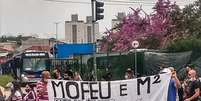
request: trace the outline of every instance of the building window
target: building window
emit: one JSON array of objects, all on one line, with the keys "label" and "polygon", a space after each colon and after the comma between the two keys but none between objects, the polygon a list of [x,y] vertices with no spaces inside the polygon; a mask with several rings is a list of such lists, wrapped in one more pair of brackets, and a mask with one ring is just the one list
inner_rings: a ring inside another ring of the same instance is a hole
[{"label": "building window", "polygon": [[87,26],[87,38],[88,42],[92,42],[92,30],[91,26]]},{"label": "building window", "polygon": [[72,25],[72,35],[73,43],[76,43],[77,41],[77,25]]}]

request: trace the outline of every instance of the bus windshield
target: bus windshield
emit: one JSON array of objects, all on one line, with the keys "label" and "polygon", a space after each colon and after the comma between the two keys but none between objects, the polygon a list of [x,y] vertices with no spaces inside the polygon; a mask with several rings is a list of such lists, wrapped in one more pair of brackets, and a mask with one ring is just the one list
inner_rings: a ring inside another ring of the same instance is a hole
[{"label": "bus windshield", "polygon": [[36,72],[45,70],[47,66],[46,65],[46,58],[24,58],[23,61],[23,67],[24,71],[31,71]]}]

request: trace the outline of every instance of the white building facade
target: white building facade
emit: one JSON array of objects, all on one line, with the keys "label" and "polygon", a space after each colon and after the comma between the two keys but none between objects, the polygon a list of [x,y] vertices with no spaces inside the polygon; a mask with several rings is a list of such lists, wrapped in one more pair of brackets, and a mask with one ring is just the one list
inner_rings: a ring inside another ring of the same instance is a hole
[{"label": "white building facade", "polygon": [[[66,21],[65,24],[65,42],[70,43],[92,43],[93,41],[92,22],[91,24],[92,19],[89,15],[86,19],[86,22],[78,20],[78,15],[76,14],[77,15],[72,15],[71,17],[71,21]],[[97,22],[95,25],[95,31],[96,39],[99,34],[99,25]]]},{"label": "white building facade", "polygon": [[121,12],[119,12],[116,19],[112,19],[112,28],[115,28],[118,24],[122,22],[123,18],[126,16],[125,13]]}]

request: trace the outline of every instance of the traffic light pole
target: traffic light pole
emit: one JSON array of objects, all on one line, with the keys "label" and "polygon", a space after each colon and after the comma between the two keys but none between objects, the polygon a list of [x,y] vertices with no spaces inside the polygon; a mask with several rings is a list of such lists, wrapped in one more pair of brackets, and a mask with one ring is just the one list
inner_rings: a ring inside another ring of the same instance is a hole
[{"label": "traffic light pole", "polygon": [[91,0],[91,4],[92,8],[91,6],[92,10],[92,26],[93,40],[93,61],[94,71],[95,81],[97,81],[97,70],[96,57],[96,42],[95,29],[95,20],[96,22],[95,17],[95,12],[94,8],[95,4],[95,0]]}]

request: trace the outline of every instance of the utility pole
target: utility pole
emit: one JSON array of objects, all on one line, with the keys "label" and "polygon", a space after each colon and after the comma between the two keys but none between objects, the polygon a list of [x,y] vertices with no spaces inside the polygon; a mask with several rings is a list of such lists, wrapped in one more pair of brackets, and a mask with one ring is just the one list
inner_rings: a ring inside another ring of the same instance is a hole
[{"label": "utility pole", "polygon": [[104,10],[102,7],[104,6],[104,3],[99,1],[99,2],[95,0],[91,0],[92,15],[92,25],[93,39],[93,63],[94,69],[95,81],[97,81],[97,70],[96,55],[96,38],[95,29],[95,25],[96,21],[100,20],[104,18],[104,15],[101,14],[105,11]]},{"label": "utility pole", "polygon": [[[57,47],[58,41],[58,24],[62,22],[54,22],[56,30],[56,43],[55,47],[57,50],[58,51]],[[56,55],[55,50],[53,46],[53,50],[55,58],[57,58],[57,53]]]},{"label": "utility pole", "polygon": [[91,0],[92,16],[92,26],[93,40],[93,63],[94,69],[95,81],[97,81],[97,70],[96,57],[96,43],[95,30],[95,15],[94,17],[95,13],[94,6],[95,1],[94,3],[95,0]]}]

